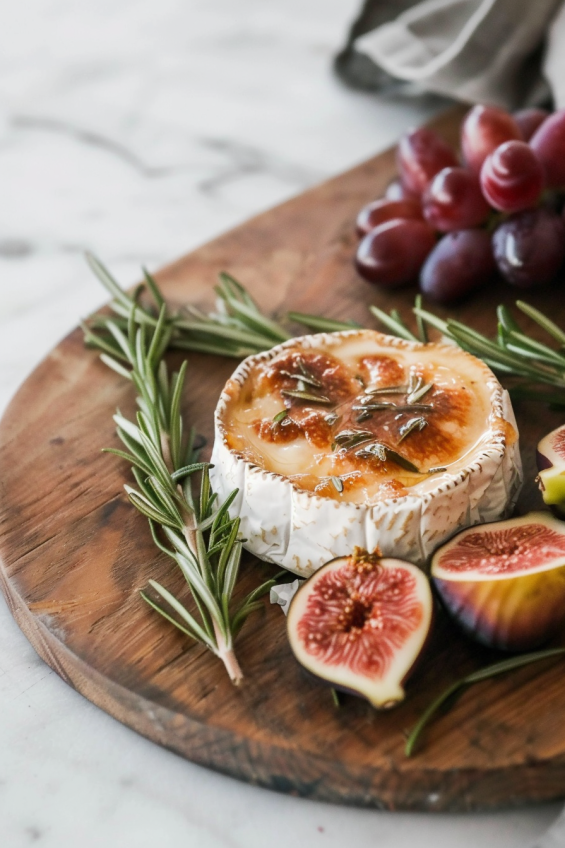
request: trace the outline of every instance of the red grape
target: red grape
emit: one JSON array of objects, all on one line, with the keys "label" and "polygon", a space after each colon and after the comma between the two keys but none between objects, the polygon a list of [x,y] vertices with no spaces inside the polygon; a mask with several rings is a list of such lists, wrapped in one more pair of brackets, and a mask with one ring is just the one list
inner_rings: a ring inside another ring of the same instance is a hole
[{"label": "red grape", "polygon": [[530,142],[531,146],[542,165],[545,173],[546,183],[549,188],[565,187],[565,110],[561,110],[554,113],[547,118],[534,134]]},{"label": "red grape", "polygon": [[381,199],[368,204],[361,209],[357,219],[356,226],[358,235],[363,236],[382,223],[395,219],[413,218],[422,219],[422,208],[420,203],[415,201],[405,200],[392,201],[385,199]]},{"label": "red grape", "polygon": [[513,117],[521,132],[524,141],[529,141],[538,128],[550,114],[547,110],[539,108],[531,108],[520,110],[513,113]]},{"label": "red grape", "polygon": [[453,151],[439,136],[429,129],[424,127],[405,134],[401,139],[397,148],[397,162],[403,186],[410,192],[420,195],[438,172],[446,167],[457,165],[457,160]]},{"label": "red grape", "polygon": [[496,107],[477,105],[467,115],[462,126],[461,145],[464,158],[470,168],[479,173],[485,158],[501,144],[510,140],[520,140],[522,136],[519,127],[511,115],[503,110]]},{"label": "red grape", "polygon": [[416,279],[420,268],[426,257],[434,246],[436,240],[435,233],[424,220],[408,219],[398,219],[383,223],[367,234],[359,244],[356,259],[356,265],[360,275],[367,280],[390,288],[399,287]]},{"label": "red grape", "polygon": [[501,272],[508,282],[519,287],[527,287],[548,282],[555,277],[565,258],[565,224],[560,216],[549,210],[541,207],[515,214],[498,226],[493,235],[493,246],[496,262]]},{"label": "red grape", "polygon": [[420,275],[420,288],[423,293],[432,299],[441,303],[450,303],[464,297],[488,282],[497,274],[490,237],[486,230],[478,229],[466,229],[446,234],[429,255],[422,268]]},{"label": "red grape", "polygon": [[385,198],[389,200],[418,200],[419,196],[406,188],[398,178],[395,178],[389,183],[385,192]]},{"label": "red grape", "polygon": [[434,228],[443,232],[459,229],[465,229],[477,226],[483,223],[489,213],[490,208],[483,196],[477,176],[472,171],[460,167],[444,168],[437,174],[424,193],[422,203],[425,218]]},{"label": "red grape", "polygon": [[520,211],[534,205],[538,200],[544,185],[544,176],[543,169],[534,152],[525,142],[512,140],[502,144],[484,161],[480,176],[482,191],[487,201],[498,210],[508,212]]}]

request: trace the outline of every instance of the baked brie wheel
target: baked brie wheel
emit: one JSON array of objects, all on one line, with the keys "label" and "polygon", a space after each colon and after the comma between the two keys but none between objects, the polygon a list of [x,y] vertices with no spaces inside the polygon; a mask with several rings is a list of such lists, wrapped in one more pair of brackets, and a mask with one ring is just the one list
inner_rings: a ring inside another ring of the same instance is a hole
[{"label": "baked brie wheel", "polygon": [[409,342],[366,329],[300,337],[243,361],[225,387],[217,404],[211,481],[221,503],[238,488],[231,512],[240,515],[246,549],[305,578],[331,558],[348,555],[356,546],[424,566],[435,548],[456,532],[471,525],[508,516],[516,500],[522,478],[517,429],[509,398],[487,365],[453,345]]}]

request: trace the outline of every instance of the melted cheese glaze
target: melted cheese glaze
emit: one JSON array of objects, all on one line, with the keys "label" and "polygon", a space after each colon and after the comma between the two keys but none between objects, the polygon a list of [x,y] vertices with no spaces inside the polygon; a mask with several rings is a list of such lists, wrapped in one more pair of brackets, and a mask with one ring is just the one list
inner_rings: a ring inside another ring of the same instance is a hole
[{"label": "melted cheese glaze", "polygon": [[[495,378],[486,379],[484,364],[454,348],[429,344],[413,350],[383,344],[385,337],[366,333],[314,348],[288,347],[273,359],[255,364],[242,385],[230,380],[227,387],[228,400],[224,416],[225,435],[229,448],[254,465],[287,478],[297,487],[336,500],[370,504],[380,500],[435,488],[444,476],[465,468],[498,431],[508,436],[508,424],[494,415],[490,400]],[[420,377],[422,385],[434,384],[415,405],[407,404],[407,391],[370,395],[371,390],[406,385]],[[376,441],[402,455],[419,470],[408,470],[394,460],[364,453],[365,449]],[[352,447],[339,446],[339,433],[366,431],[366,441]],[[423,429],[416,428],[402,439],[402,429],[415,416],[426,419]],[[294,397],[286,393],[298,389],[326,399],[320,403]],[[370,403],[386,403],[392,406],[373,411],[359,422],[364,407]],[[298,383],[302,368],[318,385]],[[287,414],[281,422],[272,420],[285,409]],[[428,473],[440,465],[445,471]],[[331,477],[339,478],[339,492]]]}]

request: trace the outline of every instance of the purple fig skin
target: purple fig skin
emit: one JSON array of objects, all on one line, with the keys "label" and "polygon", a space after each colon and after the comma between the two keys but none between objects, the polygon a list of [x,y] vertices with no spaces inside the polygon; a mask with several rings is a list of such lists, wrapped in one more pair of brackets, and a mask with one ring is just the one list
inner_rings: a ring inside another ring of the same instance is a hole
[{"label": "purple fig skin", "polygon": [[[482,644],[492,648],[510,652],[531,650],[541,646],[564,629],[565,609],[565,561],[557,579],[546,579],[547,572],[504,581],[505,585],[521,582],[513,586],[501,586],[502,581],[492,581],[488,584],[481,584],[474,581],[464,582],[432,580],[447,610],[467,634]],[[515,605],[522,609],[514,610]]]},{"label": "purple fig skin", "polygon": [[545,513],[532,513],[526,516],[468,529],[458,534],[433,555],[431,570],[432,582],[448,612],[472,638],[490,647],[507,651],[532,650],[565,630],[565,525]]},{"label": "purple fig skin", "polygon": [[536,463],[538,470],[543,470],[549,468],[551,468],[553,464],[545,455],[541,453],[538,446],[536,450]]},{"label": "purple fig skin", "polygon": [[377,552],[371,554],[358,549],[349,557],[339,557],[323,565],[302,585],[291,601],[287,618],[287,631],[291,648],[296,658],[309,676],[338,691],[364,698],[376,709],[388,709],[405,699],[403,683],[412,673],[428,642],[432,624],[434,602],[428,580],[420,569],[404,561],[381,557]]}]

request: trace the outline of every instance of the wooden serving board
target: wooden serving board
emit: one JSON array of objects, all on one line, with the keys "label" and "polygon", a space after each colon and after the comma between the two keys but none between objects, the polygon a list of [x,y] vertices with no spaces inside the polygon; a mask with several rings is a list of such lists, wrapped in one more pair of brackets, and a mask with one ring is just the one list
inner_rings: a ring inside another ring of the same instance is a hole
[{"label": "wooden serving board", "polygon": [[[315,799],[389,809],[462,810],[493,808],[565,796],[565,666],[559,661],[541,663],[476,686],[430,727],[419,753],[409,760],[403,756],[404,735],[434,696],[455,679],[497,657],[469,641],[440,614],[431,647],[410,685],[406,702],[390,712],[378,713],[358,698],[347,697],[341,709],[334,708],[329,690],[306,678],[289,652],[281,609],[268,606],[245,625],[236,647],[247,680],[239,690],[231,685],[220,663],[206,650],[189,642],[141,601],[138,593],[150,577],[183,594],[182,577],[152,543],[146,521],[128,504],[122,485],[131,478],[125,464],[100,449],[117,444],[112,417],[115,407],[133,413],[132,388],[83,347],[81,331],[75,330],[51,353],[21,387],[0,425],[0,582],[16,620],[42,658],[84,696],[128,726],[193,761],[257,785]],[[217,273],[224,268],[242,281],[265,309],[279,317],[289,308],[374,325],[366,307],[371,303],[408,310],[415,292],[385,293],[359,279],[351,263],[356,244],[354,221],[360,205],[381,195],[395,171],[393,150],[386,153],[248,222],[164,269],[157,277],[170,302],[211,305]],[[223,384],[235,366],[234,361],[192,354],[183,408],[187,419],[210,439],[213,409]],[[534,447],[539,438],[562,421],[559,415],[526,403],[517,409],[527,482],[518,508],[523,511],[542,505],[534,484]],[[482,330],[494,332],[496,303],[511,303],[517,293],[500,284],[450,312]],[[527,292],[527,299],[565,323],[565,299],[559,286],[539,293]],[[272,566],[247,558],[240,587],[245,592],[273,571]],[[455,142],[459,112],[440,118],[436,128]]]}]

